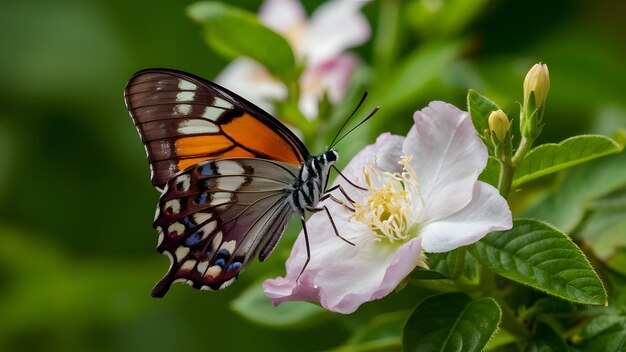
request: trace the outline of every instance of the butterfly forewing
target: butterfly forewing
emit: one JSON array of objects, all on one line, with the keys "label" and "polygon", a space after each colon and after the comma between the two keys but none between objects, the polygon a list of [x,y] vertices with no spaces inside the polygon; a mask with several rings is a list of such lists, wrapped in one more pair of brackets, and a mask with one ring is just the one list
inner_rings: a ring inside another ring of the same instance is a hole
[{"label": "butterfly forewing", "polygon": [[149,69],[137,73],[129,81],[125,90],[125,98],[126,104],[145,146],[152,173],[152,184],[161,189],[178,172],[205,160],[233,157],[260,158],[279,161],[299,166],[309,157],[306,148],[292,132],[270,115],[246,100],[220,86],[196,76],[179,71],[164,69]]},{"label": "butterfly forewing", "polygon": [[293,211],[287,200],[286,188],[292,183],[298,172],[299,166],[281,162],[249,158],[234,158],[206,161],[180,172],[167,183],[158,205],[154,225],[159,233],[158,250],[170,257],[171,263],[169,271],[153,290],[153,296],[163,296],[173,281],[184,281],[197,288],[214,290],[226,287],[237,277],[257,254],[264,260],[276,244]]}]

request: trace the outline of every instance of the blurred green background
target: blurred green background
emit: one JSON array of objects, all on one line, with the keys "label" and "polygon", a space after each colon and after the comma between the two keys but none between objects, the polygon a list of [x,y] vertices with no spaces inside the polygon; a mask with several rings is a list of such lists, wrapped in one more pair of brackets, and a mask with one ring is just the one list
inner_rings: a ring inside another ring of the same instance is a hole
[{"label": "blurred green background", "polygon": [[[254,324],[230,309],[232,301],[257,280],[281,274],[298,226],[293,226],[271,259],[263,265],[252,265],[234,286],[225,291],[206,293],[176,284],[164,300],[150,298],[150,289],[167,269],[168,260],[154,251],[157,237],[151,226],[158,193],[151,187],[145,153],[123,103],[122,92],[127,79],[137,70],[150,67],[172,67],[212,79],[227,64],[204,44],[200,28],[185,15],[185,8],[193,1],[56,1],[30,0],[3,3],[0,13],[0,279],[0,350],[221,350],[301,351],[330,349],[382,312],[413,308],[421,293],[408,289],[379,302],[367,304],[354,315],[317,314],[315,321],[280,329]],[[410,124],[410,114],[434,99],[445,100],[464,108],[467,89],[472,87],[498,101],[515,120],[516,102],[521,100],[521,83],[527,70],[539,60],[549,65],[552,82],[543,141],[558,141],[575,134],[592,132],[610,135],[618,128],[626,126],[626,21],[625,1],[543,1],[537,0],[481,1],[473,13],[428,12],[434,5],[445,10],[448,0],[403,1],[399,26],[400,40],[394,54],[398,59],[427,44],[462,43],[458,52],[434,72],[421,89],[383,113],[385,123],[373,123],[371,134],[349,144],[363,147],[384,129],[404,134]],[[372,2],[363,9],[377,35],[381,2]],[[372,56],[374,46],[371,42],[355,50],[367,65],[375,67],[378,59]],[[255,13],[262,1],[234,2]],[[366,88],[376,91],[376,85],[390,84],[375,76]],[[309,12],[321,1],[306,2]],[[346,161],[352,151],[343,154]]]}]

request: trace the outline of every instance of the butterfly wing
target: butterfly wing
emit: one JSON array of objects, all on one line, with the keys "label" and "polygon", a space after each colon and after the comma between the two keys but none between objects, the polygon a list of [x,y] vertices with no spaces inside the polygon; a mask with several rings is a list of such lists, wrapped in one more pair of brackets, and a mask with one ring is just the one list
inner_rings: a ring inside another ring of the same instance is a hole
[{"label": "butterfly wing", "polygon": [[196,288],[216,290],[228,286],[245,268],[257,254],[262,259],[266,258],[276,244],[293,212],[285,190],[293,181],[300,167],[292,164],[261,159],[245,158],[231,158],[206,161],[180,172],[167,183],[158,205],[154,225],[159,233],[158,251],[170,256],[171,264],[168,272],[152,291],[153,296],[162,297],[173,282],[183,281]]},{"label": "butterfly wing", "polygon": [[148,69],[136,73],[129,81],[125,90],[125,99],[127,107],[144,144],[151,170],[152,185],[160,189],[179,171],[202,161],[218,158],[237,157],[260,158],[279,161],[300,166],[310,155],[302,142],[284,125],[258,107],[232,92],[218,85],[188,73],[166,69]]}]

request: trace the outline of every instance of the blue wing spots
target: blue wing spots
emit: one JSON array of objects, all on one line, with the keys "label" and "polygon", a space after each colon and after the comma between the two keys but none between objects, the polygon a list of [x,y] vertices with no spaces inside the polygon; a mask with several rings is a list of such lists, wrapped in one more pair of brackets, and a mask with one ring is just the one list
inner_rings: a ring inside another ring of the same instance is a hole
[{"label": "blue wing spots", "polygon": [[231,272],[231,271],[239,269],[241,267],[241,263],[239,262],[235,262],[231,264],[230,264],[227,269],[227,272]]},{"label": "blue wing spots", "polygon": [[214,170],[212,166],[214,165],[210,164],[206,164],[208,165],[205,165],[201,168],[200,173],[203,175],[208,175],[206,176],[212,175],[214,174]]},{"label": "blue wing spots", "polygon": [[201,231],[194,233],[185,239],[185,245],[189,247],[194,246],[201,242]]},{"label": "blue wing spots", "polygon": [[198,205],[205,204],[207,202],[208,194],[206,193],[202,193],[197,199],[193,201],[196,204],[200,204]]},{"label": "blue wing spots", "polygon": [[188,216],[187,215],[184,219],[183,217],[183,224],[184,224],[186,228],[191,228],[195,226],[196,225],[192,219]]},{"label": "blue wing spots", "polygon": [[228,259],[230,256],[230,251],[229,253],[228,249],[222,248],[217,252],[217,256],[223,258]]},{"label": "blue wing spots", "polygon": [[217,265],[221,267],[222,269],[225,265],[225,260],[222,258],[215,260],[215,265]]},{"label": "blue wing spots", "polygon": [[204,187],[208,189],[210,189],[215,188],[216,184],[216,183],[215,179],[211,178],[204,180]]}]

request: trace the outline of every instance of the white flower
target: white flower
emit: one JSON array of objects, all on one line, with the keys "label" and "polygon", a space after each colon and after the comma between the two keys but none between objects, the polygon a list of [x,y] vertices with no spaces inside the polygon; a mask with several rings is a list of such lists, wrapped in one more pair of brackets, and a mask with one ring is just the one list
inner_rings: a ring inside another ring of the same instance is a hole
[{"label": "white flower", "polygon": [[[308,20],[301,4],[295,0],[266,0],[260,10],[259,17],[264,24],[284,36],[290,44],[297,58],[306,64],[300,80],[301,95],[298,108],[309,118],[317,117],[318,101],[324,92],[328,92],[331,102],[337,102],[343,97],[350,77],[358,62],[357,57],[349,53],[344,53],[346,49],[357,46],[365,42],[370,36],[370,27],[366,19],[359,11],[366,1],[333,0],[320,5]],[[217,78],[217,82],[240,94],[269,112],[273,111],[271,101],[282,100],[287,96],[287,89],[283,83],[276,79],[260,64],[250,59],[242,58],[234,61],[222,71]]]},{"label": "white flower", "polygon": [[336,237],[325,212],[315,213],[307,223],[311,250],[311,260],[302,275],[298,277],[306,259],[306,251],[302,232],[296,243],[286,266],[286,277],[267,280],[264,285],[265,293],[277,304],[289,300],[305,300],[319,303],[328,310],[344,313],[352,313],[363,303],[386,296],[417,266],[424,266],[424,252],[445,252],[476,242],[491,231],[510,229],[512,225],[511,213],[507,203],[494,187],[476,180],[487,163],[487,150],[476,133],[468,114],[447,103],[434,102],[414,115],[415,124],[406,137],[384,134],[379,137],[374,145],[368,146],[354,157],[342,173],[349,178],[367,187],[367,192],[357,189],[338,177],[338,181],[355,202],[353,212],[333,202],[325,202],[341,235],[356,245],[352,247]]}]

